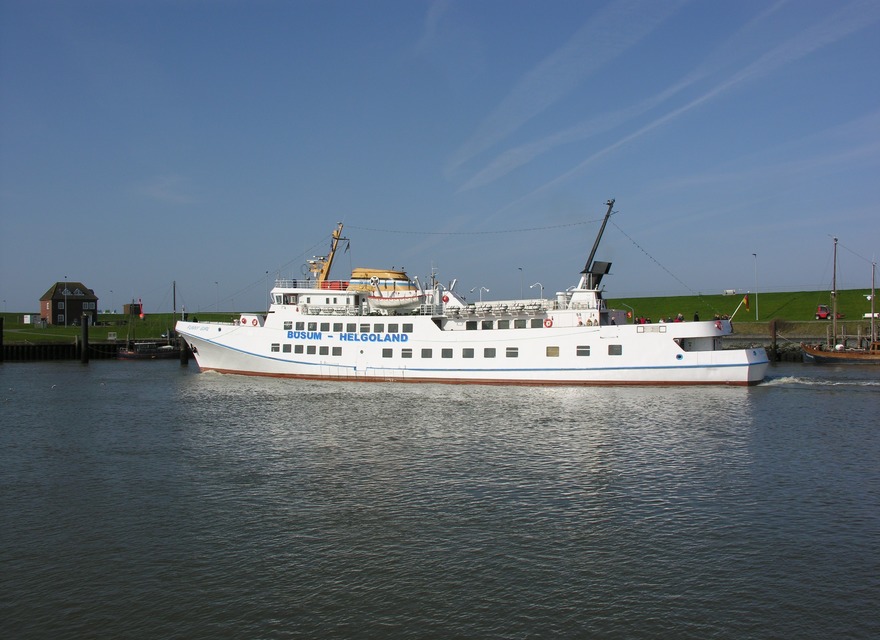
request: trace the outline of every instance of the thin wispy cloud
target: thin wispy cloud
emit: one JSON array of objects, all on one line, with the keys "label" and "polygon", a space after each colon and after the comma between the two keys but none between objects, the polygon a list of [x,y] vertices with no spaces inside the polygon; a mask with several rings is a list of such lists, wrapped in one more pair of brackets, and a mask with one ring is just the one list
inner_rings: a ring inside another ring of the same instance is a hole
[{"label": "thin wispy cloud", "polygon": [[560,146],[580,141],[611,130],[657,107],[684,90],[717,73],[741,55],[756,28],[791,0],[780,0],[750,21],[723,44],[717,48],[709,58],[683,79],[659,93],[627,109],[617,109],[612,112],[591,119],[533,142],[503,152],[459,188],[459,192],[484,186]]},{"label": "thin wispy cloud", "polygon": [[810,28],[803,31],[762,55],[756,60],[700,96],[660,117],[591,155],[577,165],[513,203],[505,209],[535,196],[572,178],[598,159],[660,127],[669,123],[702,105],[717,98],[743,84],[768,76],[824,47],[839,41],[857,31],[865,28],[880,19],[880,4],[867,0],[862,0],[851,4]]},{"label": "thin wispy cloud", "polygon": [[627,0],[610,4],[579,30],[562,46],[523,76],[511,92],[480,125],[475,133],[458,151],[448,163],[447,174],[451,175],[476,156],[504,140],[530,120],[566,96],[586,78],[638,43],[684,4],[684,0],[673,2],[656,2],[652,0]]},{"label": "thin wispy cloud", "polygon": [[182,177],[173,175],[160,176],[136,187],[135,190],[138,194],[166,204],[192,204],[198,202],[198,198],[191,194],[188,180]]}]

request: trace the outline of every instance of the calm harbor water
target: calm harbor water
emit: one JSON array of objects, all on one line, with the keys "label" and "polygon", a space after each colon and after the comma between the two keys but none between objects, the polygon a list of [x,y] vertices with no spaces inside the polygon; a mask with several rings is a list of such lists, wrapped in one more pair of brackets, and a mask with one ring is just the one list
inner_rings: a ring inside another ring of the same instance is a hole
[{"label": "calm harbor water", "polygon": [[99,362],[0,364],[0,634],[5,638],[380,638],[571,637],[639,638],[877,638],[880,628],[880,369],[777,365],[756,388],[517,388],[299,382],[198,373],[192,362]]}]

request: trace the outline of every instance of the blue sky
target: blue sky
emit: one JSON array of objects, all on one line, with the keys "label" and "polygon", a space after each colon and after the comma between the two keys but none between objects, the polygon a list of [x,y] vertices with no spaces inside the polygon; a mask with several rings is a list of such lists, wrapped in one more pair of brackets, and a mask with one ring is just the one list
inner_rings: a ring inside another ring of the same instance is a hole
[{"label": "blue sky", "polygon": [[333,277],[346,278],[353,267],[402,267],[423,279],[434,269],[443,283],[457,277],[460,291],[488,287],[486,298],[537,295],[536,282],[548,293],[576,285],[609,197],[618,201],[597,257],[614,263],[606,284],[608,297],[717,293],[728,288],[777,292],[820,289],[830,286],[832,235],[840,237],[839,288],[869,288],[871,263],[880,246],[880,2],[673,0],[574,1],[262,0],[0,1],[0,293],[6,311],[37,311],[39,295],[65,276],[95,289],[105,310],[142,297],[147,311],[171,310],[171,281],[177,281],[178,306],[194,311],[261,309],[274,276],[296,276],[305,260],[326,251],[330,231],[341,221],[351,246],[335,263]]}]

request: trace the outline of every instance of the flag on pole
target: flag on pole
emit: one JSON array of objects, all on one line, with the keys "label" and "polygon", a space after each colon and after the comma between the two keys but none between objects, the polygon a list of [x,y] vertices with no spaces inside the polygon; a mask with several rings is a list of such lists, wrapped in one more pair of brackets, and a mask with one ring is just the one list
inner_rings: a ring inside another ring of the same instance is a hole
[{"label": "flag on pole", "polygon": [[750,309],[749,304],[749,297],[746,293],[743,299],[743,303],[747,311],[751,310]]}]

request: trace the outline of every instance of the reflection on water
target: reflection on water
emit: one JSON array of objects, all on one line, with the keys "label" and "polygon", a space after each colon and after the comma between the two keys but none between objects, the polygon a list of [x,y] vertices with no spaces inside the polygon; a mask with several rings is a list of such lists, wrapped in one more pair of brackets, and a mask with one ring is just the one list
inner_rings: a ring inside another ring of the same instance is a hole
[{"label": "reflection on water", "polygon": [[834,637],[878,634],[880,495],[877,379],[866,372],[827,370],[791,365],[771,369],[766,384],[753,388],[549,388],[300,382],[197,373],[170,363],[95,363],[85,367],[68,363],[0,366],[3,425],[0,437],[0,502],[7,525],[0,534],[4,556],[0,618],[19,635],[64,636],[339,637],[601,636],[606,637]]}]

